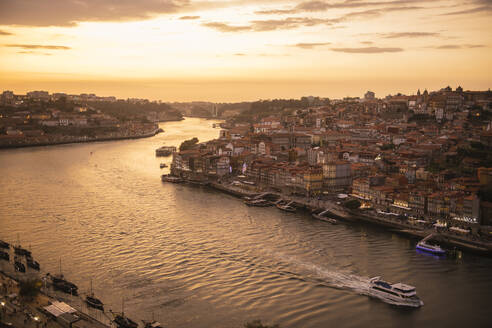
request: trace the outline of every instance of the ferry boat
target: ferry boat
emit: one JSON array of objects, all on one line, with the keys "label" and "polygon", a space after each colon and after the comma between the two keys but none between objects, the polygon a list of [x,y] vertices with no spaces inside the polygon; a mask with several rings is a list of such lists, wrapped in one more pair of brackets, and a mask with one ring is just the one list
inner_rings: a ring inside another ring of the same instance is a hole
[{"label": "ferry boat", "polygon": [[430,253],[437,255],[445,255],[446,253],[447,252],[438,245],[434,245],[426,242],[427,241],[421,240],[423,241],[418,242],[416,248],[418,250],[424,251]]},{"label": "ferry boat", "polygon": [[392,284],[382,280],[380,277],[375,277],[370,279],[369,294],[371,296],[379,298],[384,300],[388,300],[392,304],[401,306],[418,307],[425,305],[416,294],[416,288],[412,286],[401,283]]}]

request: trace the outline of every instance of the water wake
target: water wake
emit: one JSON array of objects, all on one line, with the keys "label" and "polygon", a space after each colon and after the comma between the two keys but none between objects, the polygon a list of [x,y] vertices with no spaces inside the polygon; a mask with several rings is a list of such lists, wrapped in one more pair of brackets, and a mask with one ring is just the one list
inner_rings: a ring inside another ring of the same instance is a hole
[{"label": "water wake", "polygon": [[400,302],[385,296],[371,293],[370,286],[370,277],[362,277],[352,273],[340,271],[334,271],[320,265],[304,261],[294,256],[278,253],[275,256],[282,261],[295,266],[310,273],[312,278],[321,281],[323,285],[334,288],[350,290],[358,294],[375,298],[377,298],[386,303],[398,306],[404,306],[409,304]]}]

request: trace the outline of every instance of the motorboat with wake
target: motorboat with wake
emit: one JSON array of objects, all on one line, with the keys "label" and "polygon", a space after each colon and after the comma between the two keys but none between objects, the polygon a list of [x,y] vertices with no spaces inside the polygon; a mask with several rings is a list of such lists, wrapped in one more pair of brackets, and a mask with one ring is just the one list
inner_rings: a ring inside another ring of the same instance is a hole
[{"label": "motorboat with wake", "polygon": [[369,295],[373,297],[379,298],[392,304],[400,306],[417,307],[423,306],[424,304],[416,294],[416,288],[412,286],[406,284],[400,283],[392,284],[381,279],[381,277],[375,277],[369,280]]},{"label": "motorboat with wake", "polygon": [[431,243],[428,241],[433,237],[433,233],[417,243],[416,249],[422,251],[436,255],[442,256],[441,255],[446,255],[446,251],[439,246],[439,245]]}]

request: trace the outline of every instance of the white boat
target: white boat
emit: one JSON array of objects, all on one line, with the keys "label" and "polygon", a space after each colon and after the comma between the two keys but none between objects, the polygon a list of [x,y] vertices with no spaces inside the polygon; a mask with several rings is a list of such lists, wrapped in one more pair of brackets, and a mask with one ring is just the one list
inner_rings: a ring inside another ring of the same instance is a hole
[{"label": "white boat", "polygon": [[401,283],[392,284],[382,280],[380,277],[375,277],[370,279],[369,294],[371,296],[379,298],[389,303],[400,306],[419,307],[424,305],[423,301],[417,296],[415,287]]},{"label": "white boat", "polygon": [[442,249],[439,245],[435,244],[432,244],[426,241],[430,240],[433,236],[433,233],[422,240],[417,244],[416,249],[422,251],[430,253],[437,255],[445,255],[446,251]]}]

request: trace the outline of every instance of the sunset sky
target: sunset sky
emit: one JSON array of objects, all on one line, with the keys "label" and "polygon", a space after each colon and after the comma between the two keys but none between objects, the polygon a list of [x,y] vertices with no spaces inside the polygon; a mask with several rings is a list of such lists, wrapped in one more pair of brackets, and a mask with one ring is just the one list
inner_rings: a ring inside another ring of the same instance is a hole
[{"label": "sunset sky", "polygon": [[334,98],[348,96],[362,96],[365,91],[372,90],[380,97],[398,92],[415,93],[417,88],[433,90],[449,85],[474,90],[484,90],[492,87],[492,0],[444,1],[394,0],[340,0],[328,1],[180,0],[0,0],[0,90],[13,90],[16,94],[32,90],[73,93],[92,92],[102,96],[135,97],[173,101],[207,100],[214,101],[235,101],[274,98],[293,98],[310,95]]}]

